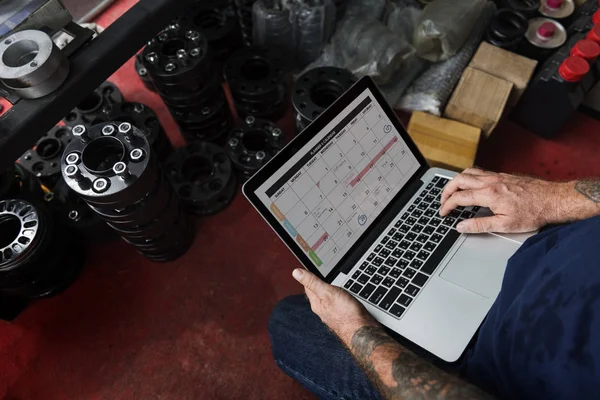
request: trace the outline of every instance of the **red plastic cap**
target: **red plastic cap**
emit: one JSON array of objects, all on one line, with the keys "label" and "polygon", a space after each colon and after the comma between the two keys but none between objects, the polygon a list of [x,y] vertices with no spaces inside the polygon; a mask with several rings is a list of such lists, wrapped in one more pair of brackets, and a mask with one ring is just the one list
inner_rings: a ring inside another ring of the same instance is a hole
[{"label": "red plastic cap", "polygon": [[586,36],[586,38],[593,41],[597,43],[600,43],[600,25],[595,25],[588,33]]},{"label": "red plastic cap", "polygon": [[571,82],[577,82],[581,80],[589,71],[590,67],[587,61],[581,57],[575,56],[571,56],[566,59],[563,62],[560,66],[558,71],[560,76],[566,81]]},{"label": "red plastic cap", "polygon": [[563,6],[564,0],[547,0],[547,2],[546,3],[549,8],[556,9],[557,9]]},{"label": "red plastic cap", "polygon": [[557,28],[555,24],[551,22],[546,22],[539,26],[537,33],[540,37],[544,38],[548,38],[552,37],[555,33]]},{"label": "red plastic cap", "polygon": [[585,39],[577,42],[573,47],[571,51],[571,55],[580,57],[590,62],[596,60],[597,57],[600,56],[600,44],[597,43],[590,40]]},{"label": "red plastic cap", "polygon": [[[592,16],[592,21],[595,25],[599,23],[600,23],[600,10],[599,8]],[[600,0],[599,0],[599,4],[600,2]]]}]

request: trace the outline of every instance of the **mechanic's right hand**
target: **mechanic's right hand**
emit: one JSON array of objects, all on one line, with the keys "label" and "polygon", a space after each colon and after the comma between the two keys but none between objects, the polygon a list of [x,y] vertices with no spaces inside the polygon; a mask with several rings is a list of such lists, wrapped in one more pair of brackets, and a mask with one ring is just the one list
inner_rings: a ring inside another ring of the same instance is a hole
[{"label": "mechanic's right hand", "polygon": [[458,232],[471,233],[496,232],[503,233],[519,233],[535,231],[548,224],[557,221],[558,204],[562,191],[567,190],[562,183],[550,182],[534,178],[489,172],[475,168],[471,168],[458,175],[450,182],[446,186],[442,194],[440,216],[446,216],[458,206],[476,206],[489,207],[495,216],[476,218],[462,221],[457,227]]}]

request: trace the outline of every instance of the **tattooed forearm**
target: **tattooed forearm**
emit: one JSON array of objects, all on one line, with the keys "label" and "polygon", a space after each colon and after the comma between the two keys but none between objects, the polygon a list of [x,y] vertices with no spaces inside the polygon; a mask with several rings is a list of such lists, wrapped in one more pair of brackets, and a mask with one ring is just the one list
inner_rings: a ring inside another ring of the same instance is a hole
[{"label": "tattooed forearm", "polygon": [[379,326],[366,326],[356,331],[351,342],[351,352],[372,381],[378,386],[384,398],[390,400],[407,399],[491,399],[491,396],[457,377],[448,374],[435,367],[401,346],[396,342]]},{"label": "tattooed forearm", "polygon": [[600,180],[581,180],[576,183],[575,188],[578,192],[582,194],[590,200],[596,203],[600,203]]}]

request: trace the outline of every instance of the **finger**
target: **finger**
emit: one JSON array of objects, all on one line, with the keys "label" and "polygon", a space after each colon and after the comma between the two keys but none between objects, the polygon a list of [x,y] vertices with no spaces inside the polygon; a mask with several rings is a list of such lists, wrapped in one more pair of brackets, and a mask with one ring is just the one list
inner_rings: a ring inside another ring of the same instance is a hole
[{"label": "finger", "polygon": [[483,188],[482,189],[468,190],[464,190],[456,192],[443,204],[440,210],[440,215],[444,216],[448,214],[458,206],[480,206],[489,207],[492,200],[492,196],[487,189]]},{"label": "finger", "polygon": [[472,167],[463,171],[463,173],[467,174],[476,175],[486,175],[495,174],[478,167]]},{"label": "finger", "polygon": [[317,296],[321,297],[329,288],[329,286],[315,275],[310,272],[299,268],[294,270],[292,274],[294,278],[304,286],[308,290],[314,292]]},{"label": "finger", "polygon": [[481,180],[478,176],[464,173],[459,175],[458,175],[451,181],[445,187],[440,201],[443,206],[447,200],[454,194],[460,190],[465,190],[480,189],[488,185],[488,182]]},{"label": "finger", "polygon": [[498,232],[504,232],[504,224],[503,220],[501,216],[493,216],[489,217],[474,218],[462,221],[458,224],[456,228],[458,232],[465,233],[475,233]]}]

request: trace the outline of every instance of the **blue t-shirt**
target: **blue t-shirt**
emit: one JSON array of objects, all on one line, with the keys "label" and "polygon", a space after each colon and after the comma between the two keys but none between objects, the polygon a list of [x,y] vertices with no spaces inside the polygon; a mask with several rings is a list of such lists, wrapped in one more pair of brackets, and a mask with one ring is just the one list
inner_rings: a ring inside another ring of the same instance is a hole
[{"label": "blue t-shirt", "polygon": [[600,399],[600,216],[591,219],[545,231],[529,239],[509,261],[499,296],[482,326],[475,344],[466,356],[466,376],[469,380],[501,398],[520,399]]}]

